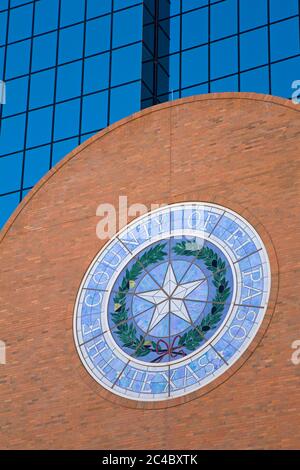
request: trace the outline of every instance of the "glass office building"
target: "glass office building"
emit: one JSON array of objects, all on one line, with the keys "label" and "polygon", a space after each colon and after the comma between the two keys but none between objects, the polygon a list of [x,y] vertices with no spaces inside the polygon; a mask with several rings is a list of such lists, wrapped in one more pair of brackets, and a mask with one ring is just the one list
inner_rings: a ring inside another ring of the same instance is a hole
[{"label": "glass office building", "polygon": [[195,94],[230,91],[247,91],[271,94],[291,99],[293,82],[300,79],[300,2],[296,0],[32,0],[0,0],[0,78],[2,85],[0,111],[0,226],[2,226],[19,202],[47,171],[70,151],[95,133],[112,123],[139,110],[165,101]]}]

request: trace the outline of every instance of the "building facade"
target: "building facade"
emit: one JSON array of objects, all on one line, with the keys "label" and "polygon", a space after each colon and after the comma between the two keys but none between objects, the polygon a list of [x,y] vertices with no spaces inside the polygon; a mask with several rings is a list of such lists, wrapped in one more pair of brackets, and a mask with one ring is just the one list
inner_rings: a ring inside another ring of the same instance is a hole
[{"label": "building facade", "polygon": [[0,0],[0,78],[6,86],[6,104],[0,104],[1,131],[0,138],[0,224],[3,225],[16,206],[43,176],[67,154],[91,136],[122,118],[147,107],[171,100],[192,95],[229,91],[266,93],[290,99],[299,79],[299,0],[167,0]]},{"label": "building facade", "polygon": [[[284,449],[299,448],[300,437],[298,388],[300,367],[299,341],[300,323],[298,311],[299,273],[299,107],[287,100],[253,93],[223,93],[186,98],[146,109],[100,132],[71,153],[42,179],[20,205],[2,232],[0,242],[0,262],[2,267],[0,328],[2,344],[6,344],[6,364],[0,365],[1,383],[0,391],[1,447],[11,449],[27,448],[56,449]],[[109,243],[97,235],[104,213],[96,208],[105,203],[104,212],[115,207],[117,216],[124,215],[119,203],[120,194],[126,194],[130,225]],[[179,223],[182,219],[167,211],[166,234],[162,217],[150,229],[142,231],[138,210],[149,211],[154,203],[166,205],[150,214],[199,205],[209,210],[208,218],[188,209],[189,230]],[[193,239],[176,240],[176,256],[162,252],[159,243],[170,234],[189,236],[194,227],[203,229],[197,236],[206,240],[206,251],[201,251]],[[161,317],[160,326],[170,314],[165,308],[165,292],[177,319],[167,333],[158,330],[157,312]],[[139,320],[141,301],[156,305],[150,326]],[[153,235],[154,251],[138,243],[143,232],[146,239]],[[172,267],[161,283],[161,270],[167,258]],[[188,330],[181,327],[188,311],[192,319]],[[104,307],[101,303],[108,290],[114,296]],[[151,341],[145,336],[135,337],[139,327],[151,335]],[[122,355],[135,362],[136,372],[132,373],[131,362],[121,363]],[[192,270],[187,279],[181,263],[188,264]],[[206,273],[195,298],[192,291],[199,288],[200,271]],[[108,329],[100,330],[102,320],[108,322]],[[178,362],[186,368],[184,374],[177,370]],[[170,292],[176,276],[176,294]],[[136,327],[124,327],[132,320],[136,321]],[[114,287],[107,286],[108,279],[114,279]],[[111,345],[103,345],[102,339],[107,337]],[[158,290],[163,299],[153,300]],[[129,303],[128,312],[124,309],[126,296]],[[151,281],[163,286],[151,288]],[[183,281],[178,280],[178,265]],[[119,359],[111,357],[118,350]]]}]

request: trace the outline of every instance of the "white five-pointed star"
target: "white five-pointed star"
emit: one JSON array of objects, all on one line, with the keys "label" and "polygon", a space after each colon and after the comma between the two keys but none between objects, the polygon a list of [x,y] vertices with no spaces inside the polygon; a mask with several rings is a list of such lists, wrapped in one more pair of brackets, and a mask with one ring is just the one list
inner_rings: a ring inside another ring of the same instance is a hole
[{"label": "white five-pointed star", "polygon": [[178,284],[171,264],[169,264],[162,287],[159,289],[140,293],[136,293],[137,296],[146,300],[154,304],[155,308],[148,330],[149,332],[170,313],[171,313],[191,324],[191,319],[184,303],[184,299],[203,282],[203,279],[196,281]]}]

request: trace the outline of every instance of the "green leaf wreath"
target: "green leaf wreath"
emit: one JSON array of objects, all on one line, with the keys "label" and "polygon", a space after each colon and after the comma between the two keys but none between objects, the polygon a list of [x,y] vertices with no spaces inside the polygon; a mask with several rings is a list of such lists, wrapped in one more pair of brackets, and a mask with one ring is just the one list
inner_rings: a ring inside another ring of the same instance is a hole
[{"label": "green leaf wreath", "polygon": [[[146,340],[143,335],[138,335],[134,323],[129,321],[129,311],[126,305],[126,300],[128,292],[135,287],[135,282],[145,268],[164,260],[168,254],[164,251],[167,243],[161,243],[151,248],[138,258],[131,268],[127,269],[116,294],[114,297],[114,312],[111,314],[112,320],[116,327],[116,333],[124,347],[134,350],[134,357],[142,357],[147,355],[151,352],[164,353],[169,352],[163,349],[160,342]],[[203,260],[208,270],[212,272],[213,284],[216,288],[216,294],[212,302],[212,306],[209,313],[198,324],[194,324],[192,329],[183,334],[179,339],[178,346],[183,347],[191,351],[195,350],[205,338],[205,333],[215,328],[221,318],[224,308],[224,304],[230,295],[230,288],[226,279],[226,263],[211,249],[207,247],[200,248],[195,241],[183,241],[178,243],[173,247],[173,251],[178,255],[185,256],[191,256]],[[182,351],[170,351],[175,355],[182,355]]]}]

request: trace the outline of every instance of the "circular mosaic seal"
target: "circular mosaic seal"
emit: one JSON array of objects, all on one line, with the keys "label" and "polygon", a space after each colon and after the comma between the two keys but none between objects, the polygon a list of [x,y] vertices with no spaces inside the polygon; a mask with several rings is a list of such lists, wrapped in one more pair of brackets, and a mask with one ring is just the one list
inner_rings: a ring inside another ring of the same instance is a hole
[{"label": "circular mosaic seal", "polygon": [[113,393],[132,400],[151,401],[165,400],[184,395],[203,387],[226,371],[245,351],[257,332],[266,312],[271,283],[270,267],[267,253],[262,241],[252,226],[242,217],[230,210],[214,204],[192,202],[167,206],[140,217],[117,234],[100,252],[93,261],[84,278],[77,296],[74,317],[74,334],[76,346],[82,362],[87,370],[98,383]]}]

